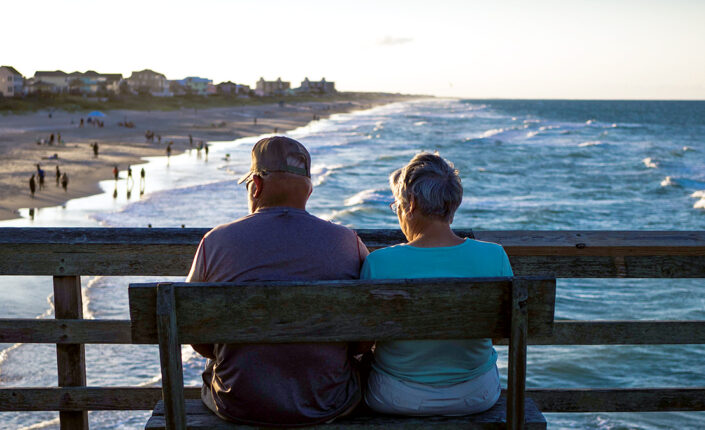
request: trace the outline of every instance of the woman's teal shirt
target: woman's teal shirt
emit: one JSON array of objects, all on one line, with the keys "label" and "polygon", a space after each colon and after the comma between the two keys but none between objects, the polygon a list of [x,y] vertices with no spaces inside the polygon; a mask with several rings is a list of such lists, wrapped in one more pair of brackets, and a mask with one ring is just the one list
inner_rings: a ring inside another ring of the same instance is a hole
[{"label": "woman's teal shirt", "polygon": [[[470,380],[487,372],[496,364],[497,354],[492,345],[491,339],[461,339],[457,340],[388,341],[376,343],[374,369],[402,380],[436,386],[456,384]],[[450,247],[421,248],[402,244],[374,251],[367,258],[362,267],[361,279],[439,278],[444,277],[490,277],[513,276],[509,260],[503,248],[498,244],[466,239],[462,244]]]}]

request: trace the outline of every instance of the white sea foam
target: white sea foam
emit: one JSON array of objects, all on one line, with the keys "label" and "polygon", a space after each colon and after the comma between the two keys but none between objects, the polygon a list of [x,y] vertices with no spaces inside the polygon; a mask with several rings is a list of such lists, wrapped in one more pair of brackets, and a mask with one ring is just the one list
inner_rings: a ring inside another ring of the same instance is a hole
[{"label": "white sea foam", "polygon": [[427,122],[425,121],[419,121],[412,124],[415,126],[421,126],[427,124]]},{"label": "white sea foam", "polygon": [[37,430],[55,426],[60,424],[60,420],[58,417],[53,419],[44,421],[27,426],[21,427],[16,430]]},{"label": "white sea foam", "polygon": [[644,164],[647,168],[658,168],[658,163],[650,157],[647,157],[642,160]]},{"label": "white sea foam", "polygon": [[491,129],[484,132],[481,136],[483,138],[491,137],[504,132],[507,130],[503,128],[498,128],[496,129]]},{"label": "white sea foam", "polygon": [[679,185],[676,180],[675,180],[670,176],[666,176],[666,178],[665,179],[661,181],[660,185],[663,187],[673,186],[677,186]]},{"label": "white sea foam", "polygon": [[583,147],[596,146],[604,144],[604,142],[600,141],[585,141],[587,142],[583,142],[578,145],[579,147]]},{"label": "white sea foam", "polygon": [[532,138],[539,134],[541,132],[539,131],[530,131],[532,132],[528,132],[526,135],[527,138]]},{"label": "white sea foam", "polygon": [[344,200],[344,206],[352,206],[361,205],[365,203],[382,203],[392,200],[391,193],[388,189],[376,189],[370,189],[364,190]]},{"label": "white sea foam", "polygon": [[595,123],[597,121],[593,119],[590,119],[585,122],[586,125],[591,125]]}]

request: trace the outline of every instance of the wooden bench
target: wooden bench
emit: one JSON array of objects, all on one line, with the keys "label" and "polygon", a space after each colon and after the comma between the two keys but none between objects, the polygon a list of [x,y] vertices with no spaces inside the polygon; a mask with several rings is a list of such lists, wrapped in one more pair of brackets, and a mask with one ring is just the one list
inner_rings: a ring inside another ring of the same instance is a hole
[{"label": "wooden bench", "polygon": [[132,339],[133,343],[159,343],[164,404],[158,404],[146,428],[192,429],[251,428],[221,420],[205,408],[199,400],[184,402],[181,344],[222,343],[344,342],[378,340],[489,338],[509,338],[508,395],[489,411],[471,416],[415,418],[374,415],[346,417],[324,426],[328,428],[386,428],[392,425],[407,428],[508,428],[546,429],[546,420],[530,400],[524,398],[526,371],[526,345],[528,336],[550,336],[553,326],[555,299],[555,278],[505,278],[381,280],[290,282],[210,283],[170,283],[130,284],[129,293]]}]

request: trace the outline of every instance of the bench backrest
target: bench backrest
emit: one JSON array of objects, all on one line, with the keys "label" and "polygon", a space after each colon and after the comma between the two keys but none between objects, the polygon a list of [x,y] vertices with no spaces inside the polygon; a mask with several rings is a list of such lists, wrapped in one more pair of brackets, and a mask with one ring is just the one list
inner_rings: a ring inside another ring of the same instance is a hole
[{"label": "bench backrest", "polygon": [[180,345],[192,343],[263,343],[476,338],[509,338],[509,361],[507,419],[509,428],[520,428],[524,420],[523,415],[527,336],[551,335],[553,325],[555,300],[555,278],[442,278],[438,279],[220,283],[168,283],[130,284],[129,293],[132,339],[133,343],[159,343],[166,417],[169,428],[185,428],[185,420]]},{"label": "bench backrest", "polygon": [[[328,342],[335,341],[478,338],[482,337],[509,338],[512,278],[439,279],[224,283],[173,283],[179,339],[181,343]],[[132,328],[132,341],[136,343],[159,343],[156,323],[157,283],[147,284],[130,284],[129,293]],[[528,291],[529,335],[551,335],[554,310],[555,279],[525,279]]]}]

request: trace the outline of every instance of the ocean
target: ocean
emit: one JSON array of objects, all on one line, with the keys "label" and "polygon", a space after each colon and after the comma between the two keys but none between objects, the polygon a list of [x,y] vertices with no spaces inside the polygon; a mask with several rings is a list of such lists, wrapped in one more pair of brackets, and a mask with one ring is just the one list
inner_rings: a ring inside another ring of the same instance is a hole
[{"label": "ocean", "polygon": [[[455,217],[454,227],[481,230],[705,230],[705,102],[645,101],[474,100],[428,99],[387,105],[364,111],[337,115],[289,132],[311,150],[314,190],[307,209],[314,215],[355,228],[398,228],[396,217],[387,206],[393,199],[387,184],[388,175],[420,151],[436,151],[456,165],[463,181],[464,200]],[[0,222],[0,226],[212,227],[247,214],[245,189],[235,182],[249,167],[249,152],[257,136],[228,142],[212,142],[209,157],[195,151],[166,159],[162,157],[149,158],[144,165],[133,166],[133,173],[146,168],[146,194],[139,196],[139,175],[128,199],[128,181],[104,181],[103,194],[70,201],[63,207],[40,209],[31,220],[27,209],[22,211],[23,219]],[[527,388],[705,386],[705,345],[674,345],[666,346],[529,346]],[[574,279],[558,281],[556,312],[557,319],[630,319],[705,320],[705,296],[702,280]],[[130,345],[86,345],[88,385],[160,385],[158,352],[155,347]],[[705,426],[705,413],[639,413],[547,414],[550,429],[696,429]],[[5,386],[56,386],[55,349],[52,345],[0,344],[0,385]],[[2,277],[0,282],[0,316],[7,318],[53,317],[50,277]],[[155,278],[86,277],[82,280],[86,318],[128,318],[127,283]],[[89,412],[92,429],[142,429],[149,412]],[[0,413],[0,429],[58,428],[57,412]],[[204,361],[187,346],[184,350],[185,384],[198,385]],[[500,371],[506,381],[506,348],[498,347]]]}]

